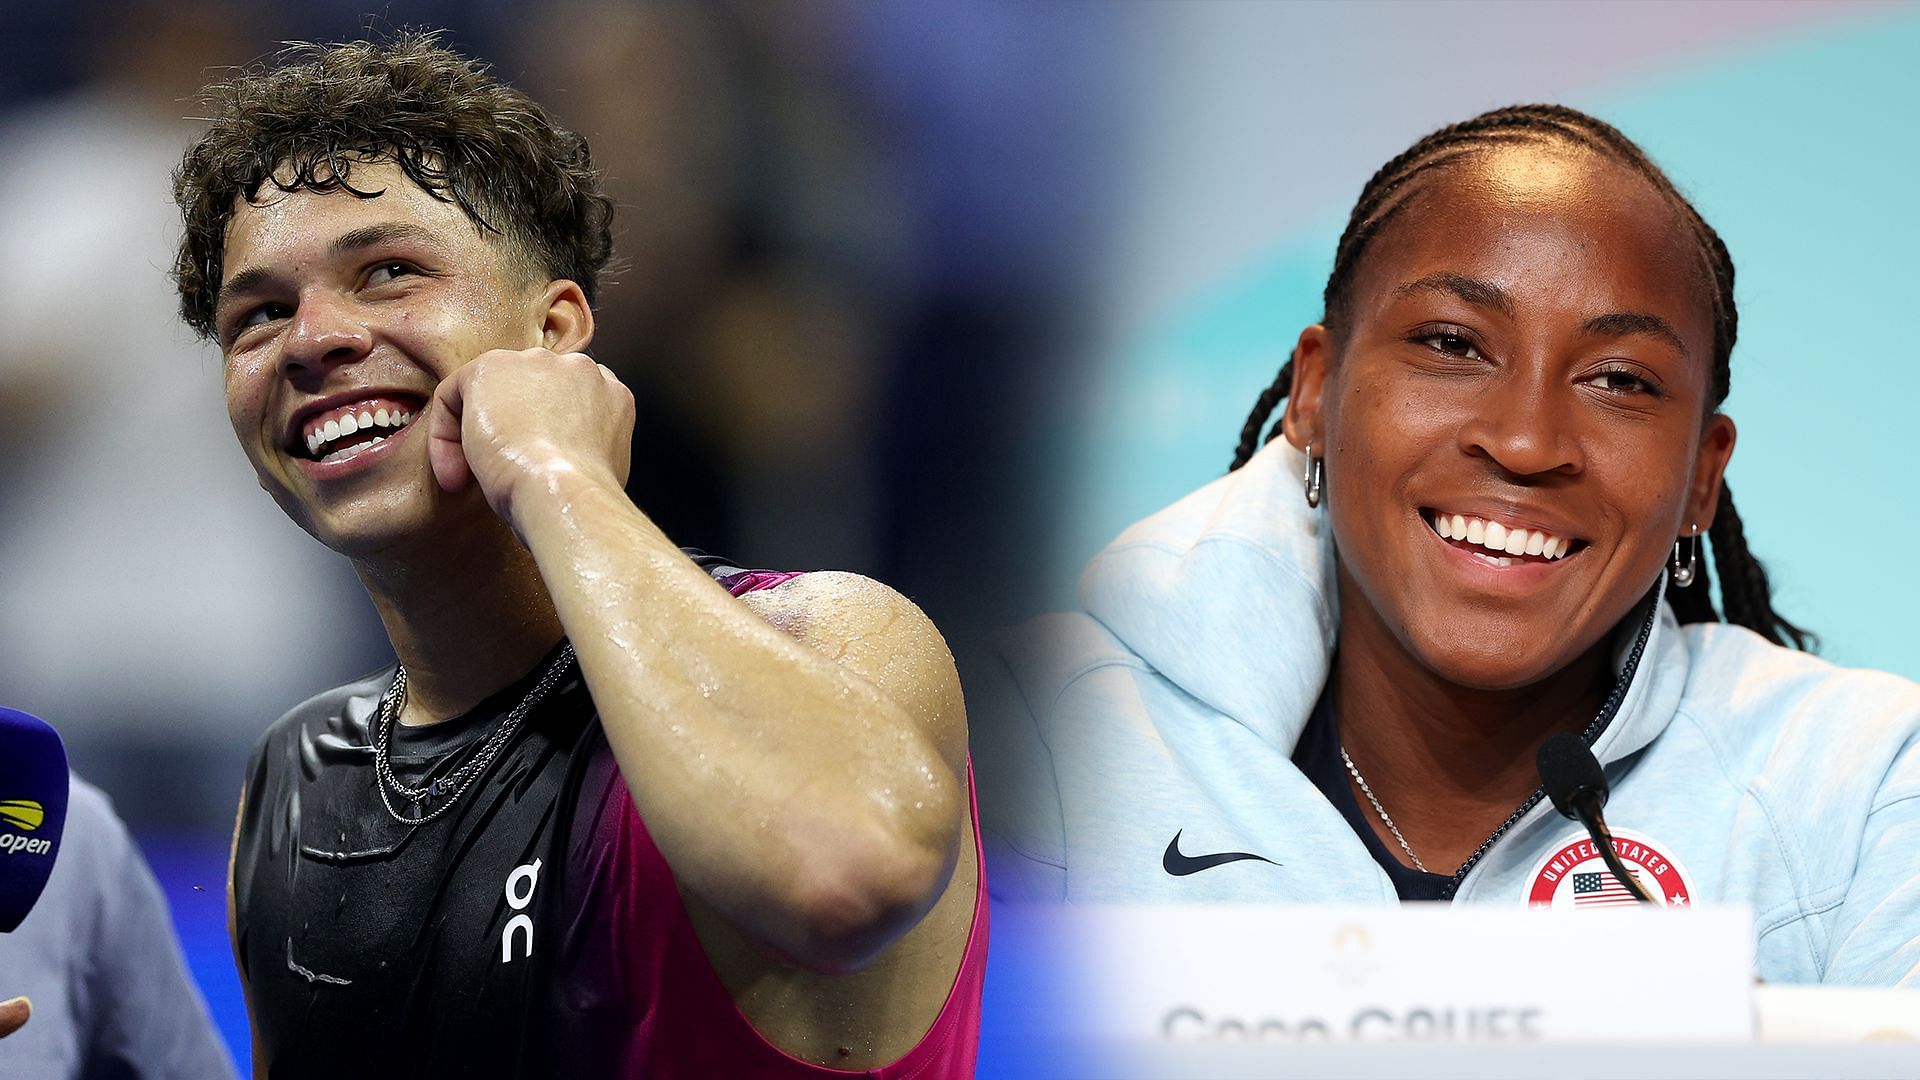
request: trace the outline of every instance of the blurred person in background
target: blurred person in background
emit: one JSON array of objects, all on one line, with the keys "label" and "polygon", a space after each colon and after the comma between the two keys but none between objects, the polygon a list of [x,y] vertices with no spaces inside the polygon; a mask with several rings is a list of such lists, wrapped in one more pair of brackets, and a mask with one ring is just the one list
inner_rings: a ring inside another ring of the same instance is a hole
[{"label": "blurred person in background", "polygon": [[0,1002],[0,1076],[12,1080],[92,1080],[109,1076],[134,1080],[216,1080],[234,1075],[233,1065],[211,1023],[205,1003],[187,972],[160,887],[104,793],[76,777],[72,779],[61,845],[45,889],[21,925],[0,936],[0,994],[22,996]]},{"label": "blurred person in background", "polygon": [[904,584],[955,638],[1013,615],[1031,566],[1017,535],[1045,527],[1040,511],[1011,526],[1032,462],[1018,425],[1044,426],[1071,300],[1102,188],[1085,145],[1106,101],[1092,63],[1112,20],[1058,10],[944,6],[918,9],[829,2],[702,3],[565,0],[542,7],[506,57],[556,113],[592,140],[609,194],[622,209],[618,240],[626,267],[607,281],[597,357],[635,388],[640,410],[634,460],[674,460],[674,470],[635,468],[629,492],[671,535],[724,550],[766,551],[799,566],[830,559]]},{"label": "blurred person in background", "polygon": [[569,122],[594,141],[610,195],[624,211],[619,242],[628,264],[609,284],[601,361],[633,382],[643,412],[636,451],[675,450],[675,470],[635,470],[632,494],[670,529],[684,505],[688,542],[715,545],[721,530],[738,550],[776,551],[795,564],[876,565],[881,516],[876,455],[877,412],[909,292],[901,273],[909,224],[874,123],[851,93],[845,11],[832,5],[625,4],[587,1],[547,6],[527,62],[529,76]]},{"label": "blurred person in background", "polygon": [[313,698],[273,727],[257,749],[237,823],[231,886],[235,943],[255,1028],[255,1063],[277,1077],[422,1070],[432,1075],[804,1075],[857,1068],[879,1076],[971,1073],[986,930],[958,683],[938,632],[905,598],[857,575],[755,573],[680,552],[625,496],[634,402],[612,373],[580,352],[596,335],[591,301],[609,254],[608,212],[583,142],[478,67],[416,35],[389,44],[298,48],[277,68],[212,88],[219,119],[183,162],[175,191],[189,224],[176,272],[186,321],[223,348],[230,420],[261,482],[295,521],[351,562],[380,612],[401,665]]},{"label": "blurred person in background", "polygon": [[0,354],[0,625],[0,699],[53,720],[69,742],[77,770],[102,784],[139,829],[220,828],[230,808],[234,775],[265,714],[312,690],[314,676],[339,678],[378,662],[367,641],[375,625],[351,580],[319,546],[290,532],[235,459],[216,394],[218,369],[177,319],[165,275],[180,229],[165,180],[200,124],[185,118],[206,66],[252,49],[243,15],[224,4],[141,4],[119,8],[91,44],[92,82],[12,115],[0,135],[0,320],[8,329]]}]

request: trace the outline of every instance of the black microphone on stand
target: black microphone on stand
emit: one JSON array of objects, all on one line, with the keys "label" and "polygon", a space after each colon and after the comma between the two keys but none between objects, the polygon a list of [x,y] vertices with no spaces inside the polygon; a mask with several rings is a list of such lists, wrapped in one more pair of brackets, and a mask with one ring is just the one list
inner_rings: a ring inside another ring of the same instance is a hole
[{"label": "black microphone on stand", "polygon": [[1641,902],[1651,902],[1651,898],[1633,875],[1629,873],[1615,852],[1611,834],[1601,812],[1609,794],[1609,788],[1602,768],[1589,747],[1578,737],[1564,732],[1552,736],[1541,745],[1537,754],[1537,766],[1543,789],[1557,810],[1565,817],[1579,821],[1597,846],[1606,865],[1622,886]]}]

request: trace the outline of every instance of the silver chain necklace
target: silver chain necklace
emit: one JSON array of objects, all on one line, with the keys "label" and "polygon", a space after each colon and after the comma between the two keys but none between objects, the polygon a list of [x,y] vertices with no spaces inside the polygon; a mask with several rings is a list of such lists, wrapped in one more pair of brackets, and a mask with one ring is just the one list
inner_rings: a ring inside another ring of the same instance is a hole
[{"label": "silver chain necklace", "polygon": [[[383,697],[375,720],[376,734],[374,760],[378,790],[384,807],[397,822],[416,827],[436,819],[457,804],[474,780],[483,775],[534,707],[551,691],[576,657],[571,644],[566,643],[532,689],[488,737],[473,757],[455,770],[420,787],[409,787],[401,783],[392,769],[389,750],[392,731],[405,698],[408,677],[403,665],[399,667]],[[416,806],[451,790],[451,797],[437,808],[417,818],[408,818],[395,809],[387,789],[391,788]]]},{"label": "silver chain necklace", "polygon": [[1345,749],[1341,746],[1340,754],[1347,768],[1376,812],[1413,864],[1415,868],[1424,873],[1430,873],[1415,853],[1374,794]]}]

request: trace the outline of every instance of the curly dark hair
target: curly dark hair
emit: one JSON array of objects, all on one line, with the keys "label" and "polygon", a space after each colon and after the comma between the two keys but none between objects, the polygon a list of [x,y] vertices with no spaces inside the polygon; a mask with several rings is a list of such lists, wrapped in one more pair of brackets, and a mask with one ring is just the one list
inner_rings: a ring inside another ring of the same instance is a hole
[{"label": "curly dark hair", "polygon": [[405,32],[384,43],[292,44],[267,65],[207,87],[212,126],[188,149],[174,177],[174,193],[186,227],[174,268],[183,319],[202,336],[212,339],[225,233],[239,197],[254,201],[267,183],[283,191],[340,189],[366,199],[381,192],[353,187],[349,175],[357,162],[391,161],[433,198],[456,203],[481,231],[501,236],[528,268],[578,283],[591,304],[612,252],[612,201],[602,193],[585,139],[555,122],[537,102],[495,78],[486,65],[441,47],[434,33]]}]

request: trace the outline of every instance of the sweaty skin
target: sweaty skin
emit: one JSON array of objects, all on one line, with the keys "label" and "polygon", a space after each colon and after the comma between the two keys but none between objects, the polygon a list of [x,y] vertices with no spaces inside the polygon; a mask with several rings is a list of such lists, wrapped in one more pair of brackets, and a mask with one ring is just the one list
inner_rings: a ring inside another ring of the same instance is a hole
[{"label": "sweaty skin", "polygon": [[[668,862],[721,977],[758,1029],[788,1053],[847,1069],[883,1064],[913,1046],[942,1005],[968,936],[976,879],[967,809],[964,712],[951,657],[928,619],[899,594],[855,575],[811,574],[740,603],[689,561],[623,494],[635,408],[628,389],[587,355],[593,313],[572,281],[532,281],[452,204],[435,201],[387,163],[357,166],[354,186],[385,191],[372,199],[302,190],[238,204],[226,238],[223,287],[215,318],[227,359],[228,411],[264,488],[310,533],[351,558],[411,679],[402,724],[430,724],[458,715],[528,670],[564,633],[573,643],[613,751],[651,836]],[[344,466],[310,461],[298,436],[302,409],[373,390],[416,408],[414,423]]]},{"label": "sweaty skin", "polygon": [[[1323,325],[1302,332],[1284,430],[1291,443],[1325,457],[1327,505],[1339,554],[1340,629],[1331,686],[1344,747],[1429,870],[1450,874],[1536,786],[1534,751],[1549,733],[1582,729],[1612,682],[1607,636],[1654,585],[1677,537],[1708,529],[1735,435],[1731,420],[1707,410],[1713,343],[1710,289],[1683,219],[1641,176],[1587,152],[1524,143],[1492,150],[1428,174],[1362,256],[1338,339]],[[1524,574],[1495,571],[1437,537],[1427,520],[1436,509],[1540,528],[1580,541],[1570,556]],[[1400,850],[1382,822],[1372,821],[1390,851]]]}]

